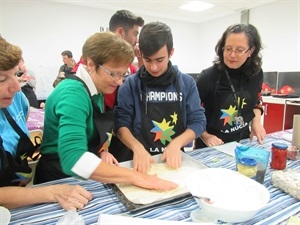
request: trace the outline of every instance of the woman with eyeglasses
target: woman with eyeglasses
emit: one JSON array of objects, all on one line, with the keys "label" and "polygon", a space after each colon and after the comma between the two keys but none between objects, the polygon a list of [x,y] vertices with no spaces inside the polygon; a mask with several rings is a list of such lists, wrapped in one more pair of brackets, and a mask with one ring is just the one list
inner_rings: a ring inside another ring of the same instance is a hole
[{"label": "woman with eyeglasses", "polygon": [[261,145],[266,133],[260,121],[261,117],[263,113],[260,94],[263,82],[262,59],[260,53],[262,47],[260,35],[255,27],[250,24],[235,24],[228,27],[214,48],[217,56],[212,66],[202,71],[197,81],[197,85],[200,97],[205,110],[207,121],[206,131],[195,141],[195,148],[200,148],[221,145],[228,142],[241,140],[247,138],[251,139],[255,136]]},{"label": "woman with eyeglasses", "polygon": [[[22,52],[21,48],[8,42],[0,36],[0,205],[9,209],[44,203],[57,203],[66,210],[82,208],[92,199],[92,194],[80,186],[69,185],[65,184],[47,185],[32,188],[24,186],[30,182],[32,175],[32,170],[29,165],[27,159],[24,155],[30,156],[32,147],[28,130],[26,126],[26,121],[29,111],[29,103],[21,88],[18,77],[18,72],[19,66],[22,61]],[[1,212],[0,214],[0,225],[3,221]]]},{"label": "woman with eyeglasses", "polygon": [[47,99],[47,103],[45,106],[45,115],[43,139],[41,147],[41,156],[36,169],[34,184],[72,176],[84,179],[91,179],[102,182],[109,183],[129,183],[144,188],[162,190],[170,190],[178,186],[171,182],[159,179],[158,177],[139,173],[130,169],[119,167],[116,159],[107,151],[112,134],[112,127],[113,123],[112,112],[106,113],[104,107],[104,101],[103,94],[108,94],[114,92],[118,85],[122,84],[124,76],[130,63],[132,63],[134,56],[133,48],[129,43],[110,32],[99,32],[89,37],[83,46],[82,51],[82,56],[85,63],[79,66],[75,76],[69,76],[60,83],[53,91]]}]

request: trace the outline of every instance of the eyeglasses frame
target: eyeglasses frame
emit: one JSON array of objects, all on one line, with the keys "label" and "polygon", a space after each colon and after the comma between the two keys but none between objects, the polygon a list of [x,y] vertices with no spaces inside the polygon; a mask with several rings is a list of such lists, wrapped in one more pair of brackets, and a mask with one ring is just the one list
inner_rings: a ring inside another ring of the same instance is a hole
[{"label": "eyeglasses frame", "polygon": [[[232,48],[230,52],[227,52],[227,54],[231,55],[233,52],[237,55],[242,55],[244,53],[245,54],[250,50],[251,50],[252,47],[250,47],[246,50],[241,51],[243,52],[237,52],[237,50]],[[225,52],[226,48],[225,49],[225,45],[222,49],[223,52]]]},{"label": "eyeglasses frame", "polygon": [[98,66],[102,69],[109,75],[113,78],[117,80],[120,80],[121,78],[124,79],[128,76],[128,72],[123,74],[124,75],[119,75],[109,71],[109,70],[102,66],[103,65],[98,64]]}]

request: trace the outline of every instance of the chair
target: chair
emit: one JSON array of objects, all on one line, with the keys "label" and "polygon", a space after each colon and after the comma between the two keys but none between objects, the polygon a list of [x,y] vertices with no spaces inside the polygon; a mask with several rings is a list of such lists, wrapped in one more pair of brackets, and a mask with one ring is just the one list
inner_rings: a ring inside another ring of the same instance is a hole
[{"label": "chair", "polygon": [[37,130],[33,130],[29,131],[30,137],[31,140],[34,145],[37,143],[40,144],[42,140],[43,132],[43,130],[39,129],[35,129]]},{"label": "chair", "polygon": [[[33,130],[29,131],[30,137],[30,139],[34,145],[39,144],[41,144],[43,134],[43,130],[37,129],[38,130]],[[33,172],[33,176],[34,178],[35,170],[36,166],[38,161],[39,161],[39,156],[37,160],[35,160],[35,161],[30,158],[28,158],[28,163],[31,168]],[[38,151],[34,153],[33,158],[39,154],[39,151]],[[30,183],[25,186],[31,186],[32,184],[32,180]]]}]

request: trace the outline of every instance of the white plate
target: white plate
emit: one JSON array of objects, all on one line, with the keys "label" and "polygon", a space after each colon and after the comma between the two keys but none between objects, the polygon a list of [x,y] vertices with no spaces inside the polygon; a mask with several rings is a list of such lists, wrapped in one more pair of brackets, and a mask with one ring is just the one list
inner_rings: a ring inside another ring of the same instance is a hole
[{"label": "white plate", "polygon": [[0,206],[0,224],[2,225],[6,225],[10,222],[11,216],[10,211],[4,207]]}]

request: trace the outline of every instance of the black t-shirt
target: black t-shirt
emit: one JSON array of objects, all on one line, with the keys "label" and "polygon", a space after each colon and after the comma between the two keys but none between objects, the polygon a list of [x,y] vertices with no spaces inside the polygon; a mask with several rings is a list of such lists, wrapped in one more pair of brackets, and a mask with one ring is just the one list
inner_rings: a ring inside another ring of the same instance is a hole
[{"label": "black t-shirt", "polygon": [[73,68],[74,67],[69,67],[65,64],[61,66],[59,70],[59,72],[65,72],[65,74],[74,74],[74,72],[71,72]]}]

